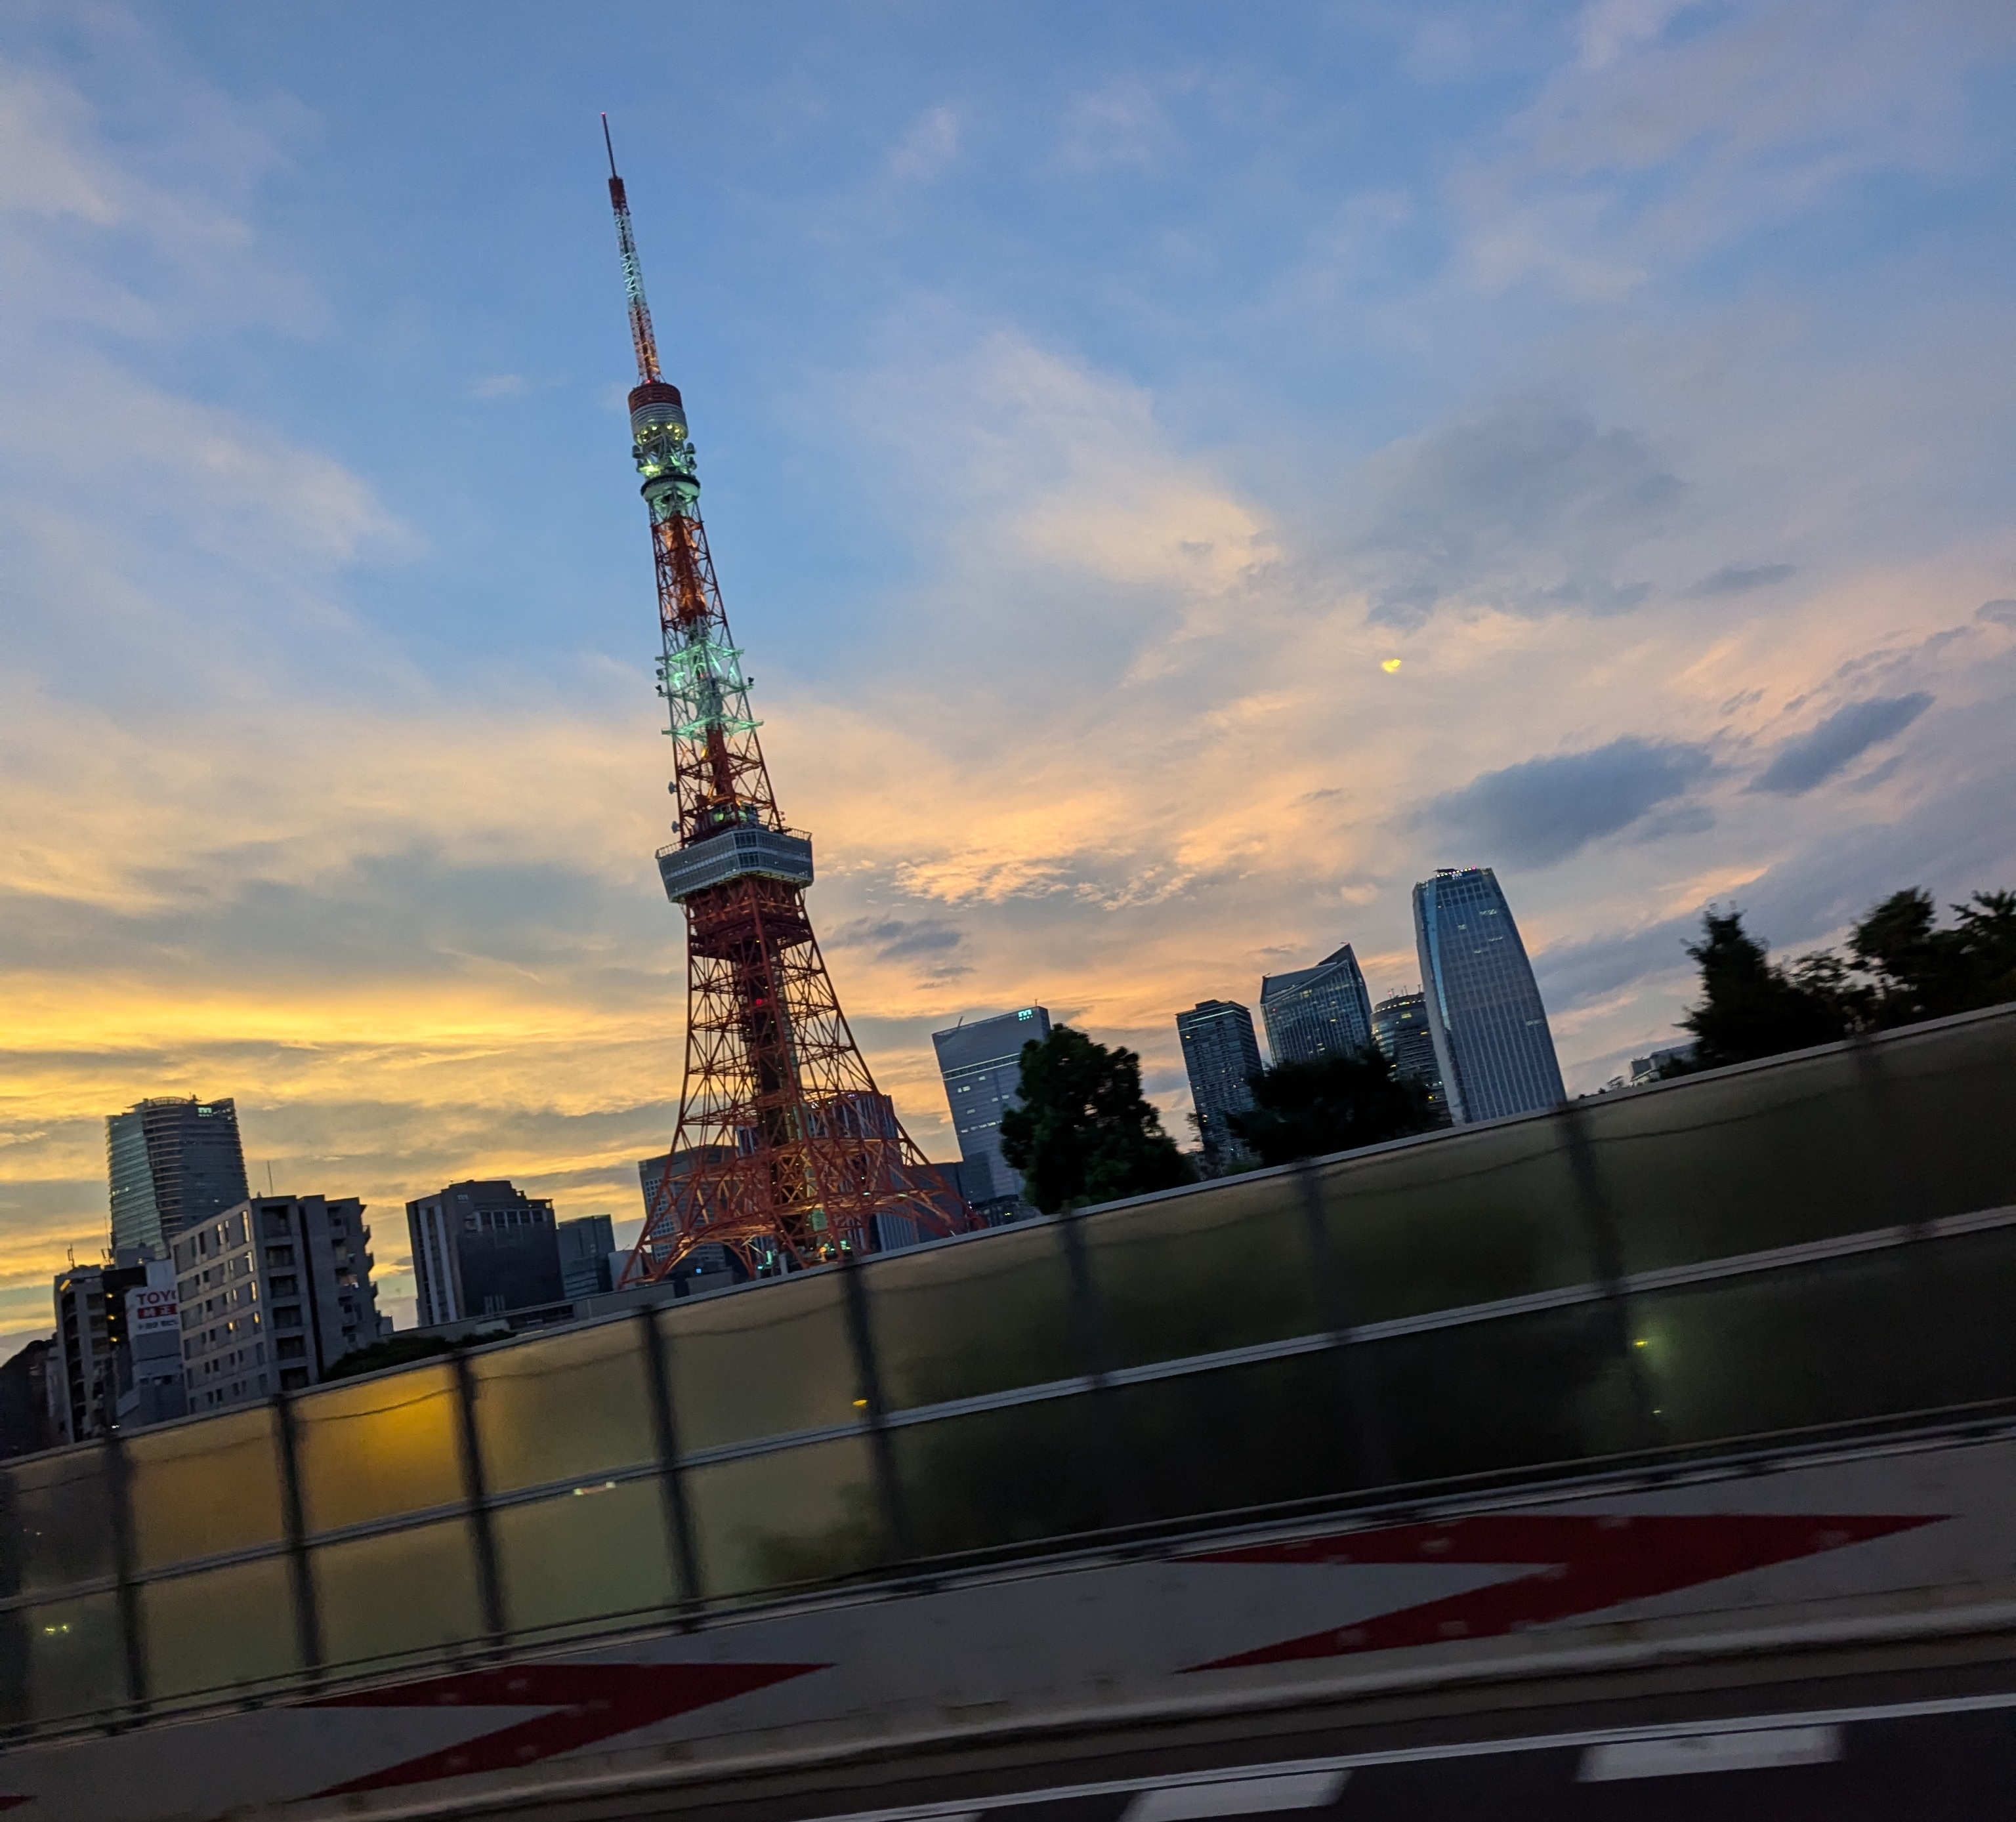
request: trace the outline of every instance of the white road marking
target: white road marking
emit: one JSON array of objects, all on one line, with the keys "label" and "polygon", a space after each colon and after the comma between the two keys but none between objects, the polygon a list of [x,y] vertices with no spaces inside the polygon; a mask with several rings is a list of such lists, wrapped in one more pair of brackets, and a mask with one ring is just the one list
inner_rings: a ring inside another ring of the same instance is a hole
[{"label": "white road marking", "polygon": [[[1222,1783],[1271,1781],[1327,1773],[1340,1776],[1355,1768],[1504,1756],[1543,1750],[1625,1745],[1657,1745],[1681,1738],[1723,1738],[1732,1734],[1787,1732],[1815,1727],[1837,1732],[1843,1723],[1989,1711],[2016,1707],[2016,1691],[1884,1703],[1772,1716],[1755,1716],[1697,1725],[1683,1733],[1669,1723],[1638,1727],[1588,1730],[1391,1749],[1234,1768],[1215,1781]],[[1167,1773],[1157,1776],[1033,1788],[944,1803],[896,1806],[820,1818],[819,1822],[984,1822],[995,1811],[1083,1797],[1147,1793],[1172,1787]],[[1123,1822],[1140,1822],[1131,1813]]]},{"label": "white road marking", "polygon": [[1583,1782],[1615,1781],[1712,1772],[1823,1764],[1836,1761],[1841,1754],[1841,1729],[1838,1725],[1811,1725],[1687,1734],[1608,1742],[1590,1746],[1584,1752],[1578,1777]]},{"label": "white road marking", "polygon": [[1229,1778],[1165,1786],[1140,1791],[1124,1811],[1121,1822],[1195,1822],[1195,1819],[1247,1815],[1325,1806],[1334,1801],[1349,1771],[1333,1770],[1270,1776]]}]

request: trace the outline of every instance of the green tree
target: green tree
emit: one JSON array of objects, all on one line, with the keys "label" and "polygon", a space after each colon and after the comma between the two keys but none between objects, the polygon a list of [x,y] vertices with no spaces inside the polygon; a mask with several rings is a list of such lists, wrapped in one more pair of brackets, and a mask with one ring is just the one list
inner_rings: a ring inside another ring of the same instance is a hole
[{"label": "green tree", "polygon": [[1023,1177],[1025,1195],[1046,1213],[1176,1186],[1193,1180],[1192,1170],[1142,1094],[1138,1055],[1122,1047],[1110,1050],[1073,1028],[1059,1025],[1045,1040],[1031,1040],[1022,1048],[1017,1104],[1004,1110],[1000,1125],[1003,1156]]},{"label": "green tree", "polygon": [[1789,968],[1770,959],[1766,946],[1744,930],[1740,911],[1719,911],[1712,908],[1704,914],[1703,938],[1687,950],[1701,969],[1702,1002],[1687,1012],[1679,1024],[1694,1036],[1694,1066],[1706,1069],[1840,1040],[1858,1022],[1844,965],[1824,952],[1805,958]]},{"label": "green tree", "polygon": [[1400,1074],[1376,1047],[1306,1062],[1283,1063],[1250,1078],[1255,1104],[1251,1110],[1229,1116],[1229,1123],[1243,1145],[1266,1166],[1352,1149],[1430,1130],[1435,1123],[1425,1090],[1416,1080]]},{"label": "green tree", "polygon": [[1697,1038],[1691,1068],[1713,1067],[1838,1040],[1858,1031],[1886,1029],[2016,1000],[2016,892],[1981,892],[1952,908],[1956,924],[1942,929],[1931,894],[1909,887],[1881,901],[1852,928],[1846,957],[1822,950],[1787,965],[1771,961],[1766,946],[1743,930],[1740,911],[1705,913],[1702,940],[1687,951],[1701,967],[1702,999],[1680,1022]]},{"label": "green tree", "polygon": [[1977,892],[1967,903],[1951,907],[1957,921],[1952,929],[1939,929],[1934,900],[1922,888],[1900,890],[1873,908],[1852,931],[1849,947],[1856,968],[1871,979],[1863,994],[1866,1022],[1878,1026],[1896,1026],[2016,1000],[2016,892]]}]

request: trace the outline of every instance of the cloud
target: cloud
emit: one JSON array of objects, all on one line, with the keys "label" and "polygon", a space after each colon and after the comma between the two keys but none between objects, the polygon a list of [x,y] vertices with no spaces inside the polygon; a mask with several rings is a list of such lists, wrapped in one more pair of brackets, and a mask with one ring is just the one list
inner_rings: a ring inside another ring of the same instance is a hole
[{"label": "cloud", "polygon": [[470,395],[473,398],[484,401],[520,396],[528,390],[529,383],[524,376],[515,373],[501,373],[481,377],[472,382],[469,388]]},{"label": "cloud", "polygon": [[1165,106],[1167,99],[1195,87],[1194,77],[1179,76],[1155,79],[1127,73],[1096,88],[1073,94],[1066,107],[1057,155],[1059,164],[1068,171],[1087,171],[1120,166],[1151,171],[1178,146],[1179,138]]},{"label": "cloud", "polygon": [[[1566,859],[1595,840],[1625,830],[1658,807],[1683,796],[1709,774],[1713,763],[1705,746],[1654,742],[1626,736],[1589,751],[1531,760],[1481,775],[1456,790],[1435,799],[1416,815],[1417,822],[1438,829],[1445,843],[1463,844],[1464,857],[1544,867]],[[1676,832],[1701,826],[1694,821],[1661,832]]]},{"label": "cloud", "polygon": [[956,160],[960,148],[961,123],[958,112],[948,106],[932,106],[915,122],[890,158],[888,169],[893,176],[909,181],[923,182],[938,176]]},{"label": "cloud", "polygon": [[2011,36],[2006,8],[1964,3],[1942,9],[1935,31],[1911,11],[1875,0],[1729,6],[1689,31],[1665,29],[1685,8],[1664,0],[1600,0],[1582,14],[1581,57],[1557,70],[1496,143],[1479,146],[1456,169],[1452,195],[1468,224],[1469,264],[1481,286],[1496,289],[1530,282],[1575,300],[1616,301],[1744,236],[1815,212],[1872,173],[1944,175],[1996,156],[1967,135],[1971,88],[2007,56]]},{"label": "cloud", "polygon": [[1601,70],[1646,43],[1657,40],[1672,18],[1698,0],[1596,0],[1583,11],[1579,26],[1580,66],[1585,70]]},{"label": "cloud", "polygon": [[1808,733],[1782,745],[1769,767],[1749,786],[1751,792],[1797,796],[1809,792],[1843,771],[1868,749],[1899,735],[1931,706],[1934,698],[1929,692],[1917,692],[1903,696],[1868,698],[1843,706]]},{"label": "cloud", "polygon": [[1531,399],[1507,403],[1437,431],[1396,444],[1372,465],[1378,502],[1372,525],[1359,544],[1375,620],[1403,627],[1420,624],[1442,606],[1484,606],[1530,616],[1571,609],[1604,614],[1635,606],[1650,594],[1649,584],[1616,578],[1634,549],[1673,522],[1687,491],[1635,432],[1600,426],[1585,412],[1557,401]]},{"label": "cloud", "polygon": [[2000,598],[1985,602],[1977,611],[1976,618],[1993,624],[2016,627],[2016,598]]},{"label": "cloud", "polygon": [[835,947],[859,947],[869,951],[877,960],[887,961],[923,956],[941,956],[959,947],[965,940],[965,933],[959,927],[943,921],[885,917],[851,920],[835,929],[827,941]]},{"label": "cloud", "polygon": [[1741,595],[1787,580],[1796,573],[1794,566],[1781,563],[1752,566],[1726,565],[1696,581],[1681,592],[1689,598],[1708,598]]}]

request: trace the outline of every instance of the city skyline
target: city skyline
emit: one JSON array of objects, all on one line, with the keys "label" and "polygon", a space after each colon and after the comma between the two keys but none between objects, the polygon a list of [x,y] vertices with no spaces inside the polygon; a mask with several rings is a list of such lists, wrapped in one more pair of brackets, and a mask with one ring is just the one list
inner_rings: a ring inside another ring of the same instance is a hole
[{"label": "city skyline", "polygon": [[[1674,1040],[1701,906],[1737,901],[1781,951],[1817,947],[1889,890],[2015,884],[2016,544],[1999,491],[2016,414],[2000,350],[2008,308],[2011,31],[2003,9],[1959,6],[1930,34],[1881,7],[1555,7],[1402,20],[1287,5],[1255,30],[1201,8],[1038,9],[1035,20],[797,14],[788,34],[703,9],[675,37],[693,110],[668,127],[641,73],[672,53],[672,25],[589,5],[564,24],[517,5],[401,20],[368,45],[323,13],[32,9],[0,23],[0,106],[16,151],[0,203],[7,615],[0,755],[9,864],[0,913],[0,1349],[45,1330],[51,1273],[103,1245],[105,1116],[154,1094],[235,1095],[251,1184],[358,1195],[379,1216],[472,1168],[509,1176],[569,1213],[635,1209],[634,1164],[669,1142],[682,1051],[679,936],[647,860],[666,817],[635,501],[617,437],[628,361],[608,254],[597,111],[610,110],[647,241],[692,252],[653,297],[697,423],[712,530],[782,797],[821,843],[815,912],[865,1055],[930,1156],[952,1155],[928,1034],[1039,992],[1059,1020],[1136,1049],[1165,1116],[1186,1100],[1172,1013],[1353,941],[1375,997],[1415,981],[1407,889],[1440,865],[1492,864],[1512,890],[1573,1093]],[[386,1248],[384,1306],[410,1320],[402,1248]]]}]

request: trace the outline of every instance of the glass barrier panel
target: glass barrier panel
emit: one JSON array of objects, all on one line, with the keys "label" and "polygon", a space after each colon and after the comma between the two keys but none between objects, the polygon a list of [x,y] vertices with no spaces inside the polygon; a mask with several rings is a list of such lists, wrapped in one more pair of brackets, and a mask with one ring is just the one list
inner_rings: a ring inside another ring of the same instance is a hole
[{"label": "glass barrier panel", "polygon": [[125,1706],[128,1697],[123,1637],[116,1594],[107,1590],[23,1609],[5,1620],[22,1644],[26,1698],[20,1718],[31,1723],[115,1712]]},{"label": "glass barrier panel", "polygon": [[1898,1145],[1906,1208],[1896,1220],[1923,1220],[2016,1205],[2016,1008],[2003,1008],[1993,1014],[1929,1029],[1894,1033],[1871,1044],[1872,1091],[1881,1130]]},{"label": "glass barrier panel", "polygon": [[2016,1396],[2016,1346],[2011,1346],[2011,1310],[2016,1310],[2016,1230],[2006,1229],[1908,1245],[1633,1297],[1633,1344],[1643,1361],[1668,1436],[1680,1443],[1718,1440]]},{"label": "glass barrier panel", "polygon": [[611,1322],[514,1344],[470,1358],[476,1396],[475,1411],[486,1484],[493,1494],[573,1478],[596,1479],[609,1471],[648,1462],[655,1457],[642,1333],[635,1321]]},{"label": "glass barrier panel", "polygon": [[1323,1204],[1351,1324],[1355,1326],[1590,1282],[1596,1274],[1582,1206],[1556,1119],[1537,1119],[1469,1132],[1461,1131],[1319,1166]]},{"label": "glass barrier panel", "polygon": [[1360,1475],[1337,1351],[1326,1351],[1124,1386],[1114,1393],[1118,1457],[1129,1485],[1129,1519],[1146,1520],[1219,1513],[1335,1493],[1356,1485]]},{"label": "glass barrier panel", "polygon": [[1638,1094],[1582,1103],[1597,1176],[1617,1220],[1626,1273],[1730,1257],[1890,1225],[1905,1217],[1897,1192],[1886,1184],[1881,1137],[1863,1064],[1851,1051],[1835,1051],[1729,1074],[1679,1080]]},{"label": "glass barrier panel", "polygon": [[458,1501],[463,1497],[452,1367],[434,1365],[304,1394],[294,1406],[304,1509],[308,1530],[315,1533]]},{"label": "glass barrier panel", "polygon": [[160,1702],[191,1694],[254,1691],[301,1668],[288,1564],[285,1558],[271,1558],[143,1584],[140,1590],[150,1699]]},{"label": "glass barrier panel", "polygon": [[1615,1315],[1604,1303],[1589,1304],[1473,1323],[1358,1346],[1396,1477],[1404,1483],[1594,1458],[1643,1446],[1654,1438],[1643,1421],[1631,1370],[1618,1348]]},{"label": "glass barrier panel", "polygon": [[670,1349],[670,1370],[682,1451],[855,1421],[858,1376],[848,1337],[839,1273],[830,1269],[754,1285],[738,1292],[666,1306],[657,1317]]},{"label": "glass barrier panel", "polygon": [[141,1571],[284,1541],[283,1494],[272,1410],[263,1405],[154,1431],[140,1432],[126,1442],[138,1565]]},{"label": "glass barrier panel", "polygon": [[112,1575],[114,1567],[109,1486],[103,1450],[92,1445],[0,1464],[0,1597],[29,1593]]},{"label": "glass barrier panel", "polygon": [[311,1558],[326,1659],[334,1666],[431,1651],[476,1640],[484,1635],[473,1539],[466,1521],[452,1520],[316,1547]]},{"label": "glass barrier panel", "polygon": [[491,1519],[509,1626],[518,1633],[665,1608],[677,1600],[661,1484],[653,1479],[580,1486],[571,1493],[496,1510]]},{"label": "glass barrier panel", "polygon": [[1301,1184],[1291,1176],[1270,1175],[1232,1178],[1167,1200],[1087,1216],[1082,1225],[1093,1283],[1117,1366],[1145,1364],[1310,1334],[1322,1328]]},{"label": "glass barrier panel", "polygon": [[847,1438],[692,1469],[685,1477],[704,1586],[710,1597],[744,1594],[803,1582],[837,1578],[882,1562],[887,1555],[866,1440]]},{"label": "glass barrier panel", "polygon": [[956,1245],[881,1256],[863,1263],[884,1392],[892,1409],[909,1408],[1074,1377],[1085,1370],[1072,1339],[1068,1274],[1057,1225],[1047,1222],[1011,1226]]},{"label": "glass barrier panel", "polygon": [[1117,1458],[1100,1452],[1092,1425],[1093,1394],[1080,1394],[895,1428],[890,1432],[913,1551],[927,1557],[1071,1536],[1100,1529],[1114,1498],[1109,1477],[1118,1473]]}]

